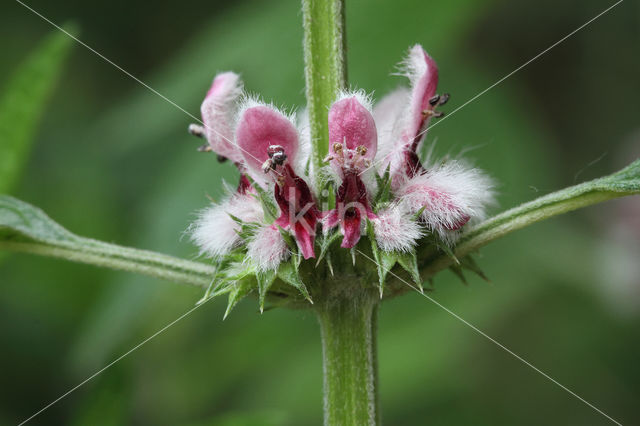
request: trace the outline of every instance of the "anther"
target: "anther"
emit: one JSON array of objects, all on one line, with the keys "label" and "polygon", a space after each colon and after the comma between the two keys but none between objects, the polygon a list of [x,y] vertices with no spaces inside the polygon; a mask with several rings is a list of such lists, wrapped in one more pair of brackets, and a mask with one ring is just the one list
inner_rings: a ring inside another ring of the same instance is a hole
[{"label": "anther", "polygon": [[211,152],[213,151],[210,145],[209,144],[205,144],[201,146],[196,149],[200,152]]},{"label": "anther", "polygon": [[205,131],[204,127],[196,124],[190,124],[188,128],[189,133],[197,137],[204,138],[205,136]]},{"label": "anther", "polygon": [[365,146],[361,145],[356,148],[357,153],[363,156],[367,153],[367,148]]}]

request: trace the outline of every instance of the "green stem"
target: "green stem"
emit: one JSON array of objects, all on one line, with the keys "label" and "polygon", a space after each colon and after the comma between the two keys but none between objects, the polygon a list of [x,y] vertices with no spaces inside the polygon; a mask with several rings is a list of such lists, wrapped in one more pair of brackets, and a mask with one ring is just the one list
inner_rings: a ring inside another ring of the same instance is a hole
[{"label": "green stem", "polygon": [[339,91],[345,89],[347,73],[346,62],[346,41],[344,27],[344,0],[302,0],[304,38],[304,52],[307,106],[309,115],[310,129],[312,145],[312,167],[316,170],[323,166],[323,159],[327,156],[329,146],[328,133],[328,109]]},{"label": "green stem", "polygon": [[376,335],[378,298],[374,291],[354,297],[341,297],[320,305],[316,308],[321,328],[323,350],[324,392],[324,411],[325,425],[376,425],[379,421],[377,394],[377,358]]},{"label": "green stem", "polygon": [[207,288],[216,271],[213,267],[199,262],[194,262],[154,252],[115,245],[88,239],[80,239],[80,241],[69,243],[58,242],[53,245],[30,242],[12,241],[0,241],[0,251],[4,250],[27,253],[51,257],[118,270],[137,273],[173,282],[192,285]]}]

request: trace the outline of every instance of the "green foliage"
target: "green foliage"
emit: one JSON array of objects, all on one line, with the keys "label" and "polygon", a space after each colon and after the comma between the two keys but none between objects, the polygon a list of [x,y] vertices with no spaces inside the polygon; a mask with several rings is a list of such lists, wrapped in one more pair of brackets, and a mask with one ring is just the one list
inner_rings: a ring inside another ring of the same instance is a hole
[{"label": "green foliage", "polygon": [[44,39],[35,51],[16,69],[0,95],[0,193],[7,193],[11,192],[28,157],[33,138],[36,133],[38,123],[45,109],[48,100],[58,80],[73,42],[68,36],[55,29],[51,34]]}]

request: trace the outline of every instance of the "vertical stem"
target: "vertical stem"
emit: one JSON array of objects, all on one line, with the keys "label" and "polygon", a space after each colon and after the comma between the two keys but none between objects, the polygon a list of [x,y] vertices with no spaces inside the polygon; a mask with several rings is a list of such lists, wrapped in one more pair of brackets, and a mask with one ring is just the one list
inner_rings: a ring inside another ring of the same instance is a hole
[{"label": "vertical stem", "polygon": [[329,142],[328,137],[328,110],[337,93],[346,87],[346,40],[344,28],[344,0],[302,0],[304,36],[304,52],[307,107],[308,108],[312,146],[312,169],[317,170],[323,165],[322,161],[328,153]]},{"label": "vertical stem", "polygon": [[342,298],[320,305],[317,310],[321,328],[323,351],[324,377],[324,405],[325,425],[376,425],[379,421],[377,398],[377,368],[376,341],[377,309],[378,299],[373,294],[355,298]]}]

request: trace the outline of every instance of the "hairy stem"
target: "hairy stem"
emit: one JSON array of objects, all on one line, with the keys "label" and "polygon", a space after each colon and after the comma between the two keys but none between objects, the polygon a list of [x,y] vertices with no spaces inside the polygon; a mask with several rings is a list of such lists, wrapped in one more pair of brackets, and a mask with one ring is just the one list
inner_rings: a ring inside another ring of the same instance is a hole
[{"label": "hairy stem", "polygon": [[110,244],[88,239],[83,239],[77,243],[58,243],[54,245],[16,241],[0,241],[0,250],[4,250],[34,254],[57,258],[96,266],[142,274],[169,281],[207,288],[215,272],[213,267],[202,263],[190,261],[158,253]]},{"label": "hairy stem", "polygon": [[377,399],[377,351],[376,342],[377,306],[379,299],[375,293],[360,294],[354,298],[344,297],[320,304],[316,310],[321,327],[323,354],[324,392],[324,416],[325,425],[378,425],[379,417]]},{"label": "hairy stem", "polygon": [[312,147],[312,167],[316,170],[322,167],[324,159],[328,152],[329,143],[328,136],[328,109],[339,91],[346,87],[346,41],[344,27],[344,0],[302,0],[304,39],[304,52],[307,106],[308,110]]}]

